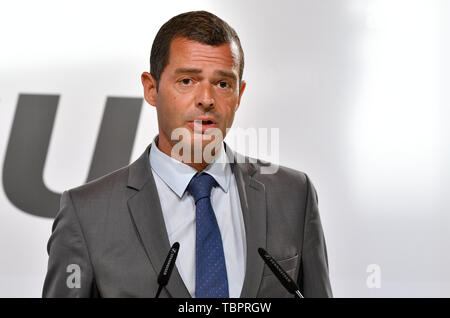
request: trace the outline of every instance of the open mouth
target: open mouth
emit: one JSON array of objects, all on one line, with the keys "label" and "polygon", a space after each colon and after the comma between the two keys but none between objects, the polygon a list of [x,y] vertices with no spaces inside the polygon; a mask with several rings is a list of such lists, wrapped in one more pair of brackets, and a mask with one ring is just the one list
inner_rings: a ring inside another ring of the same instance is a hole
[{"label": "open mouth", "polygon": [[211,120],[194,120],[195,125],[196,124],[209,125],[215,123]]},{"label": "open mouth", "polygon": [[200,131],[204,133],[205,132],[209,129],[216,128],[217,128],[217,123],[212,119],[205,118],[203,119],[196,119],[188,123],[192,130],[193,129],[195,131]]}]

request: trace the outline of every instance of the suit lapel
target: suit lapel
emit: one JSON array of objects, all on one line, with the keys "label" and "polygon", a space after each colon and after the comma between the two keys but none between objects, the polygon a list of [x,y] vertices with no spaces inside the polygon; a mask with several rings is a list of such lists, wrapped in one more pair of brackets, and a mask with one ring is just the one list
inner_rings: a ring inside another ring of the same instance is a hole
[{"label": "suit lapel", "polygon": [[[162,267],[168,252],[170,248],[170,244],[167,233],[161,207],[157,190],[149,163],[148,156],[151,144],[139,159],[133,164],[130,167],[128,182],[128,187],[137,190],[136,194],[131,197],[128,201],[128,206],[139,236],[154,272],[158,275]],[[166,289],[171,297],[184,298],[190,297],[190,295],[176,267],[175,266]]]},{"label": "suit lapel", "polygon": [[253,178],[253,176],[257,171],[253,164],[244,162],[249,157],[244,157],[234,152],[225,144],[233,172],[236,179],[242,210],[245,225],[247,252],[245,276],[243,287],[241,293],[241,298],[256,298],[263,275],[264,264],[257,251],[259,247],[266,249],[267,220],[266,215],[266,196],[264,184]]},{"label": "suit lapel", "polygon": [[[252,163],[246,163],[246,158],[234,152],[225,144],[225,148],[230,161],[231,168],[236,179],[245,226],[247,251],[245,277],[241,294],[241,298],[256,298],[262,279],[264,264],[257,251],[259,247],[266,248],[266,236],[267,230],[266,213],[266,196],[264,184],[253,178],[257,170]],[[128,201],[128,206],[137,231],[153,270],[157,276],[162,267],[169,250],[170,246],[157,190],[148,158],[151,144],[137,161],[131,165],[129,169],[128,187],[138,191]],[[170,296],[180,298],[186,298],[191,297],[176,267],[175,267],[166,289]]]}]

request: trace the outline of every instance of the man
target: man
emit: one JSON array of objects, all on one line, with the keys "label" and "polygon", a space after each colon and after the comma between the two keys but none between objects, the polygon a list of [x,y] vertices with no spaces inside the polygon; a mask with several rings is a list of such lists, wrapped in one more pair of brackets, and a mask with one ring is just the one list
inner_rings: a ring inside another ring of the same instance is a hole
[{"label": "man", "polygon": [[259,256],[257,248],[265,248],[298,283],[304,297],[331,297],[326,248],[317,205],[317,195],[306,174],[282,166],[272,173],[263,173],[264,163],[241,156],[230,149],[222,140],[232,123],[246,85],[242,80],[244,57],[239,38],[229,25],[211,13],[198,11],[177,15],[161,27],[152,45],[150,73],[144,72],[141,77],[146,101],[156,107],[159,133],[140,158],[128,166],[80,187],[64,192],[48,245],[49,258],[48,271],[43,290],[43,297],[154,297],[158,289],[157,278],[170,247],[175,242],[180,242],[180,251],[170,280],[160,297],[291,297]]}]

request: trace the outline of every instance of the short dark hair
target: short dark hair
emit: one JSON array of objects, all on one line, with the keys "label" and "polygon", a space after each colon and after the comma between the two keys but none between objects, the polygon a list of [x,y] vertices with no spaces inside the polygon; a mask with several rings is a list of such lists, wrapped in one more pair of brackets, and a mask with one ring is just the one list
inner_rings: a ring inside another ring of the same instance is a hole
[{"label": "short dark hair", "polygon": [[169,62],[170,44],[174,38],[181,37],[208,45],[217,46],[227,43],[236,43],[239,53],[239,82],[241,82],[244,68],[244,55],[239,38],[235,30],[224,21],[212,13],[205,11],[191,11],[176,16],[172,18],[163,25],[158,32],[154,40],[151,51],[150,60],[150,72],[156,81],[158,89],[161,74]]}]

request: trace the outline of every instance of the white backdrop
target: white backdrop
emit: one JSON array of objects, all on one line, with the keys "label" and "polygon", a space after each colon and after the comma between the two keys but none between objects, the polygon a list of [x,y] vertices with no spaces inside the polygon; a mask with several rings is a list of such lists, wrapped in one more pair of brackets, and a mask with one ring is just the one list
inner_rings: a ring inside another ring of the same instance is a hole
[{"label": "white backdrop", "polygon": [[[57,192],[82,184],[86,179],[107,96],[142,97],[140,74],[149,68],[148,58],[153,39],[160,26],[172,16],[185,11],[204,9],[217,14],[235,28],[241,39],[246,56],[244,78],[248,85],[234,123],[236,127],[280,128],[280,163],[308,173],[318,190],[320,210],[328,248],[332,287],[335,297],[450,297],[450,257],[448,253],[450,237],[450,154],[449,139],[450,97],[449,93],[450,3],[444,0],[388,0],[196,1],[0,1],[0,157],[3,164],[19,94],[60,94],[59,106],[43,173],[43,180],[48,188]],[[19,210],[10,202],[1,187],[0,196],[0,297],[40,297],[47,264],[46,244],[51,231],[52,220],[30,215]],[[157,132],[155,110],[145,103],[142,111],[132,155],[133,160],[142,152]],[[369,288],[367,267],[371,264],[379,265],[381,288]]]}]

